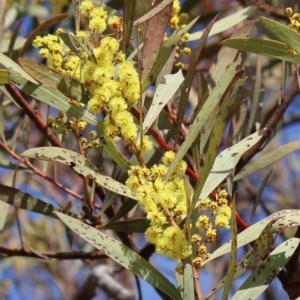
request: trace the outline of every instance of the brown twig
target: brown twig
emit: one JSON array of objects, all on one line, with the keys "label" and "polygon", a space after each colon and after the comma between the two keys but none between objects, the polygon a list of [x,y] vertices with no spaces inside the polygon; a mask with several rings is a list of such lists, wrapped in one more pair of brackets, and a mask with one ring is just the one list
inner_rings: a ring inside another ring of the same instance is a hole
[{"label": "brown twig", "polygon": [[0,148],[1,148],[11,155],[13,158],[17,160],[21,163],[25,165],[35,174],[50,182],[67,193],[78,199],[82,200],[82,196],[79,195],[75,193],[71,190],[63,186],[62,184],[55,180],[50,177],[43,172],[42,172],[30,163],[27,159],[23,159],[15,153],[9,148],[1,141],[0,142]]},{"label": "brown twig", "polygon": [[0,247],[0,254],[4,257],[27,257],[52,260],[64,260],[83,259],[96,260],[102,259],[106,259],[107,257],[102,251],[84,252],[46,252],[32,251],[24,249],[9,249],[4,247]]},{"label": "brown twig", "polygon": [[24,111],[26,115],[27,115],[37,128],[53,146],[62,147],[63,147],[62,143],[61,142],[52,132],[44,122],[39,115],[38,112],[33,110],[27,102],[17,90],[15,87],[9,84],[6,84],[5,86],[16,102]]}]

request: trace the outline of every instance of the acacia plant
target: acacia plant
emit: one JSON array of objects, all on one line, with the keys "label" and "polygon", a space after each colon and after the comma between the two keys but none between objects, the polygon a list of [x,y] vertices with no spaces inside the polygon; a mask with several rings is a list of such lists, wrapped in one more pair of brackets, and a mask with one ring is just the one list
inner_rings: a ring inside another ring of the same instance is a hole
[{"label": "acacia plant", "polygon": [[[10,170],[0,186],[2,232],[11,232],[13,221],[17,220],[21,249],[15,249],[5,234],[0,252],[4,256],[26,256],[45,260],[82,259],[90,261],[96,277],[111,272],[108,277],[121,276],[123,286],[115,292],[108,282],[102,288],[114,299],[132,299],[124,277],[118,274],[126,270],[150,283],[164,299],[208,299],[223,288],[222,299],[257,299],[277,276],[292,300],[297,296],[295,275],[299,249],[299,232],[274,248],[274,240],[284,228],[299,226],[300,211],[285,208],[250,226],[240,216],[236,207],[240,200],[236,190],[244,178],[274,163],[282,157],[300,148],[299,143],[290,143],[252,158],[268,144],[274,132],[279,130],[278,124],[298,89],[297,73],[290,66],[300,63],[299,14],[286,7],[286,25],[265,17],[263,11],[258,12],[255,7],[248,7],[224,17],[217,14],[203,31],[192,31],[201,20],[181,11],[180,0],[149,1],[123,1],[122,10],[116,10],[101,2],[74,0],[74,30],[64,23],[60,27],[55,25],[67,18],[68,14],[58,14],[41,23],[20,47],[14,47],[15,36],[11,41],[8,52],[0,54],[1,72],[1,138],[2,168]],[[246,52],[266,56],[276,63],[284,61],[284,71],[281,101],[276,107],[265,107],[269,111],[262,116],[260,104],[263,100],[260,84],[262,68],[257,58],[255,76],[251,78],[247,69],[250,55]],[[205,296],[201,273],[220,256],[226,272]],[[159,268],[148,261],[154,253],[177,262],[173,272],[176,279],[176,286],[164,276]],[[97,282],[89,279],[72,299],[89,299],[94,295]],[[20,218],[20,208],[45,216],[40,220]],[[238,290],[233,289],[234,280],[249,270],[248,276]],[[263,180],[252,213],[253,217],[263,190],[267,183],[270,173]],[[25,56],[34,46],[42,63]],[[243,257],[237,261],[237,249],[251,246]],[[205,57],[219,41],[215,59]],[[228,40],[218,34],[228,29],[232,34]],[[39,224],[35,230],[26,230],[25,223]],[[18,209],[18,214],[9,213],[8,203]],[[140,234],[145,238],[144,248],[138,248]],[[227,230],[230,243],[220,241]],[[260,39],[262,31],[272,38]],[[35,244],[38,230],[41,245]],[[208,38],[218,35],[217,42]],[[113,269],[98,269],[106,265]],[[231,257],[226,264],[226,253]],[[55,223],[46,217],[58,219]],[[48,235],[52,229],[51,244]],[[38,195],[39,185],[44,187]],[[54,197],[56,204],[49,203]],[[60,282],[67,288],[67,282]]]}]

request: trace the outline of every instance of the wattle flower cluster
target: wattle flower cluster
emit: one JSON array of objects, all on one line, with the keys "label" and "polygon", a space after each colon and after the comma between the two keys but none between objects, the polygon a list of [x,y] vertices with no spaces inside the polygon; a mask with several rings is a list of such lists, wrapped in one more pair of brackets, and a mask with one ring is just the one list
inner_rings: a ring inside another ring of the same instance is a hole
[{"label": "wattle flower cluster", "polygon": [[64,44],[63,40],[59,35],[65,31],[58,29],[55,35],[50,34],[44,37],[38,36],[33,43],[33,47],[41,47],[40,56],[46,59],[49,67],[60,73],[71,77],[78,80],[88,89],[90,96],[87,106],[88,110],[94,113],[105,113],[104,125],[105,127],[104,134],[107,139],[112,139],[118,136],[135,149],[143,152],[152,148],[152,143],[147,135],[143,139],[142,148],[139,143],[135,144],[137,137],[137,127],[129,110],[132,107],[137,103],[140,98],[140,87],[139,76],[132,62],[125,61],[125,55],[119,50],[120,44],[116,38],[109,36],[102,36],[103,31],[109,26],[111,30],[117,31],[121,28],[122,24],[121,18],[114,16],[108,19],[107,12],[100,7],[95,7],[92,1],[87,0],[82,2],[79,8],[81,15],[87,18],[89,25],[89,31],[79,31],[73,35],[69,35],[77,50],[76,54]]},{"label": "wattle flower cluster", "polygon": [[190,243],[186,240],[184,232],[178,225],[181,216],[187,214],[187,199],[186,188],[184,178],[184,174],[187,166],[185,162],[181,160],[174,173],[168,181],[164,183],[164,176],[166,175],[169,165],[175,157],[175,153],[171,151],[167,151],[162,160],[163,164],[155,165],[150,169],[138,166],[134,166],[128,171],[129,177],[126,182],[126,186],[136,193],[140,207],[146,213],[147,217],[150,221],[150,225],[145,234],[147,241],[155,245],[157,253],[161,255],[168,256],[178,261],[191,255],[191,248]]}]

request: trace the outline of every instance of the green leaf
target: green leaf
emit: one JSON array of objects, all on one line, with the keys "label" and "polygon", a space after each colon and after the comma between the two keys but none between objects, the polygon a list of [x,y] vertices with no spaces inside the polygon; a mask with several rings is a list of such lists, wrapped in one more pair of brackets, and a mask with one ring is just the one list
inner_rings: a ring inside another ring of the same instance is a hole
[{"label": "green leaf", "polygon": [[159,52],[157,56],[156,62],[151,69],[142,84],[141,93],[143,93],[156,78],[159,73],[167,61],[173,50],[184,34],[190,30],[193,25],[197,22],[198,18],[195,18],[195,19],[183,28],[169,37],[168,40],[165,41],[161,47]]},{"label": "green leaf", "polygon": [[166,182],[174,171],[179,162],[190,148],[193,143],[199,134],[200,130],[209,118],[212,112],[218,104],[225,97],[227,92],[231,87],[231,85],[234,80],[236,76],[235,72],[237,67],[240,63],[240,58],[236,62],[230,65],[216,87],[212,90],[208,98],[199,112],[190,128],[187,136],[185,140],[176,154],[175,158],[170,165],[167,173],[165,177]]},{"label": "green leaf", "polygon": [[294,141],[278,147],[262,155],[253,161],[248,164],[236,175],[235,176],[233,180],[237,181],[258,171],[274,163],[285,156],[298,150],[300,150],[300,142],[298,141]]},{"label": "green leaf", "polygon": [[298,64],[300,64],[300,56],[296,55],[292,55],[288,54],[289,47],[283,43],[277,41],[271,40],[260,39],[250,38],[231,38],[233,39],[228,39],[221,42],[222,45],[242,51],[264,55],[274,58]]},{"label": "green leaf", "polygon": [[[294,210],[284,210],[277,212],[262,220],[254,224],[246,229],[238,235],[238,239],[237,248],[239,248],[252,242],[257,239],[268,223],[270,223],[272,220],[280,218],[279,221],[279,225],[281,222],[281,220],[285,220],[286,217],[288,220],[286,223],[291,225],[296,224],[297,225],[296,221],[300,219],[300,210]],[[204,265],[212,260],[230,252],[231,251],[231,247],[230,243],[227,243],[222,246],[212,253],[211,257],[201,265]],[[277,223],[272,227],[278,227]],[[277,230],[282,230],[282,228],[277,228]],[[287,224],[282,223],[284,227]]]},{"label": "green leaf", "polygon": [[[158,11],[151,19],[147,20],[145,30],[142,34],[143,40],[143,50],[139,52],[140,56],[140,60],[142,61],[142,74],[141,79],[144,80],[153,66],[156,62],[157,56],[162,45],[170,17],[172,9],[172,1],[167,1],[169,4],[162,9]],[[157,4],[159,5],[155,5],[153,9],[157,10],[157,9],[162,3]]]},{"label": "green leaf", "polygon": [[199,197],[208,178],[209,174],[211,174],[212,170],[216,157],[218,153],[220,144],[228,115],[228,111],[230,111],[231,104],[231,98],[235,95],[238,90],[245,82],[247,78],[243,78],[235,82],[231,90],[227,92],[224,100],[222,101],[220,109],[214,121],[214,125],[213,130],[209,132],[209,136],[205,151],[203,154],[203,166],[199,174],[200,179],[197,182],[193,197],[192,208],[193,209]]},{"label": "green leaf", "polygon": [[123,204],[119,209],[114,215],[111,219],[110,222],[114,222],[125,216],[128,213],[137,205],[137,201],[135,200],[130,199],[126,199]]},{"label": "green leaf", "polygon": [[276,249],[271,252],[267,260],[264,260],[252,273],[242,285],[232,298],[231,300],[248,299],[257,299],[267,288],[270,284],[276,277],[286,264],[293,254],[297,248],[299,244],[300,240],[297,238],[292,238],[279,245]]},{"label": "green leaf", "polygon": [[[216,60],[211,66],[207,77],[207,81],[211,89],[212,88],[217,84],[217,83],[223,75],[227,68],[235,61],[238,54],[237,50],[226,47],[222,47],[218,53],[217,56]],[[257,22],[253,20],[253,21],[248,22],[236,30],[231,36],[231,38],[238,38],[236,37],[243,38],[248,37],[251,33],[256,23]]]},{"label": "green leaf", "polygon": [[190,258],[186,258],[183,262],[183,273],[184,271],[183,278],[183,299],[188,300],[193,300],[195,299],[194,294],[194,287],[193,272],[193,268],[191,264]]},{"label": "green leaf", "polygon": [[47,203],[28,194],[23,192],[18,189],[0,184],[0,200],[15,207],[34,212],[39,213],[53,218],[57,217],[52,212],[60,212],[63,214],[71,216],[74,218],[78,218],[77,215],[62,209],[56,206]]},{"label": "green leaf", "polygon": [[77,220],[60,213],[56,213],[59,218],[71,229],[78,235],[99,250],[104,252],[109,257],[133,273],[160,290],[174,300],[182,300],[180,294],[171,282],[148,262],[140,256],[137,253],[115,239],[92,227]]},{"label": "green leaf", "polygon": [[18,61],[24,70],[39,82],[44,85],[53,87],[58,90],[67,97],[85,104],[89,101],[90,96],[88,90],[80,83],[72,78],[65,75],[61,75],[61,74],[50,69],[44,65],[37,62],[24,57],[18,60]]},{"label": "green leaf", "polygon": [[97,229],[110,229],[116,231],[127,232],[131,233],[133,232],[137,232],[144,233],[149,226],[150,225],[150,221],[145,218],[140,218],[138,219],[133,219],[124,221],[110,222],[106,224],[99,226],[97,226]]},{"label": "green leaf", "polygon": [[257,55],[256,60],[256,65],[255,70],[256,68],[255,82],[253,90],[253,94],[251,104],[251,108],[249,118],[247,124],[246,135],[248,135],[253,131],[251,131],[253,127],[257,129],[256,123],[260,122],[261,118],[261,108],[260,106],[263,101],[264,93],[264,89],[261,87],[262,85],[261,57]]},{"label": "green leaf", "polygon": [[146,133],[160,113],[161,111],[178,89],[183,81],[184,79],[181,69],[175,74],[165,75],[165,82],[158,85],[153,98],[154,99],[146,116],[143,123],[143,132]]},{"label": "green leaf", "polygon": [[[4,228],[6,221],[7,215],[9,211],[9,206],[8,204],[4,202],[0,202],[0,209],[1,213],[0,224],[0,232],[2,232]],[[0,201],[1,199],[1,191],[0,193]]]},{"label": "green leaf", "polygon": [[[279,219],[278,215],[277,218],[270,221],[268,225],[264,228],[259,237],[256,241],[252,249],[245,254],[235,267],[233,279],[235,279],[246,272],[248,270],[255,266],[259,261],[263,259],[268,252],[272,246],[274,241],[272,236],[273,230],[272,225]],[[210,297],[223,287],[227,279],[227,274],[215,287],[209,295],[207,295],[206,300]]]},{"label": "green leaf", "polygon": [[[30,81],[26,80],[20,73],[13,70],[9,68],[10,79],[11,83],[16,86],[27,94],[57,109],[88,123],[96,126],[96,130],[98,135],[100,139],[102,139],[103,146],[112,159],[123,169],[128,169],[130,166],[130,164],[124,156],[117,150],[115,144],[110,140],[105,140],[103,137],[103,133],[104,125],[93,115],[79,106],[69,103],[69,99],[56,89],[52,87],[41,85],[35,84]],[[19,67],[25,74],[31,78],[24,70]],[[36,81],[32,79],[34,82]],[[1,59],[1,52],[0,57]]]},{"label": "green leaf", "polygon": [[[246,8],[228,16],[216,22],[213,27],[208,36],[211,36],[216,34],[221,33],[230,28],[241,23],[244,20],[256,10],[256,6],[250,6]],[[203,35],[204,31],[204,30],[190,34],[188,41],[192,41],[199,40],[202,35]]]},{"label": "green leaf", "polygon": [[226,279],[224,286],[224,290],[222,296],[222,300],[224,300],[228,299],[228,297],[230,290],[232,286],[232,282],[234,277],[234,273],[236,264],[237,248],[237,227],[236,218],[234,217],[236,213],[236,194],[234,194],[233,197],[231,208],[231,217],[232,215],[230,227],[232,240],[231,241],[231,245],[230,260],[227,274]]},{"label": "green leaf", "polygon": [[300,43],[299,41],[300,35],[296,32],[287,26],[279,23],[270,19],[264,17],[260,17],[260,20],[265,27],[269,31],[278,38],[278,39],[284,43],[290,48],[294,50],[300,55]]},{"label": "green leaf", "polygon": [[0,72],[0,84],[3,85],[1,84],[5,84],[9,83],[9,78],[8,71],[6,70],[1,69]]},{"label": "green leaf", "polygon": [[258,142],[264,133],[264,129],[249,136],[238,143],[231,147],[226,149],[217,156],[214,163],[211,171],[205,183],[200,195],[200,200],[196,204],[197,207],[201,200],[206,198],[230,173],[234,169],[238,162],[241,156],[249,149]]},{"label": "green leaf", "polygon": [[[29,80],[32,82],[37,84],[37,80],[36,82],[35,79],[34,79],[28,74],[16,63],[7,56],[2,53],[0,53],[0,64],[2,64],[6,69],[13,69],[14,71],[19,73],[22,78]],[[9,70],[7,70],[8,72],[9,73],[10,73]]]},{"label": "green leaf", "polygon": [[[159,13],[160,12],[174,1],[175,0],[164,0],[154,7],[153,8],[153,9],[149,11],[144,15],[134,22],[134,26],[137,26],[149,20]],[[145,3],[144,6],[147,6]],[[149,7],[150,6],[146,7],[149,8]],[[140,2],[139,0],[138,2]]]},{"label": "green leaf", "polygon": [[102,123],[98,121],[98,119],[90,113],[77,105],[71,104],[69,103],[69,99],[56,89],[50,86],[39,85],[25,79],[21,74],[17,72],[12,69],[8,69],[11,83],[12,83],[24,92],[29,95],[51,106],[56,108],[61,111],[65,112],[70,115],[78,118],[89,123],[104,129],[104,127]]},{"label": "green leaf", "polygon": [[123,12],[124,10],[123,19],[124,19],[123,26],[124,26],[123,29],[124,30],[123,35],[123,41],[124,45],[123,52],[125,53],[129,43],[132,33],[134,19],[135,9],[136,4],[137,0],[126,0],[128,1],[123,1]]},{"label": "green leaf", "polygon": [[197,45],[193,52],[193,54],[189,62],[188,68],[186,73],[184,82],[182,88],[180,97],[179,102],[177,118],[176,130],[176,134],[178,135],[180,131],[181,126],[183,122],[184,116],[186,109],[187,104],[195,73],[203,48],[209,33],[213,25],[217,19],[219,15],[216,15],[206,28]]},{"label": "green leaf", "polygon": [[73,151],[66,149],[55,147],[41,147],[39,148],[33,148],[23,152],[21,156],[31,157],[32,158],[44,160],[60,162],[70,166],[74,171],[83,176],[93,178],[96,182],[104,188],[113,192],[120,195],[131,198],[136,200],[136,195],[132,191],[122,184],[108,176],[100,174],[99,169],[84,157],[77,153]]}]

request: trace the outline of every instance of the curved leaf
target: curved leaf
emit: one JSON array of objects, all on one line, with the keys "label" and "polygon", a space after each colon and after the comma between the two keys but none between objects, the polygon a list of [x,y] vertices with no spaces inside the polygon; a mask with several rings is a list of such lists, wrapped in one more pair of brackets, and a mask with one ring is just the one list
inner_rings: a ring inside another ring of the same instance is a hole
[{"label": "curved leaf", "polygon": [[131,37],[132,33],[134,18],[135,8],[137,0],[128,0],[123,2],[123,12],[124,10],[123,17],[124,20],[123,25],[124,30],[123,35],[123,41],[124,45],[123,52],[125,53]]},{"label": "curved leaf", "polygon": [[290,55],[288,52],[290,48],[285,44],[274,40],[270,40],[251,38],[231,38],[233,39],[228,39],[221,42],[222,45],[225,46],[242,51],[264,55],[278,59],[298,64],[300,64],[300,56],[296,55]]},{"label": "curved leaf", "polygon": [[279,23],[273,20],[263,17],[261,17],[260,20],[262,23],[267,29],[269,31],[274,35],[281,41],[294,50],[300,55],[300,43],[299,41],[300,35],[296,32],[287,26]]},{"label": "curved leaf", "polygon": [[[165,34],[167,26],[169,21],[172,8],[172,2],[168,1],[170,3],[162,10],[156,13],[152,18],[147,21],[145,29],[143,33],[143,51],[141,51],[142,69],[142,82],[146,78],[147,74],[156,62],[156,59],[164,39]],[[157,1],[154,9],[155,9],[162,4]]]},{"label": "curved leaf", "polygon": [[42,147],[38,148],[34,148],[24,151],[21,156],[31,157],[32,158],[44,160],[60,162],[70,166],[70,167],[74,169],[77,173],[86,177],[90,176],[92,178],[100,185],[104,188],[113,192],[120,195],[136,200],[136,195],[132,191],[122,184],[108,176],[100,174],[99,169],[84,157],[77,153],[73,151],[56,147]]},{"label": "curved leaf", "polygon": [[264,129],[263,129],[247,137],[238,143],[231,147],[226,149],[217,156],[214,163],[211,171],[205,183],[200,195],[200,200],[197,202],[196,207],[200,203],[201,199],[205,198],[223,181],[236,166],[241,156],[249,149],[258,142],[264,133]]},{"label": "curved leaf", "polygon": [[175,0],[165,0],[160,3],[160,4],[156,6],[151,10],[137,20],[135,21],[133,26],[138,26],[138,25],[143,23],[152,18],[159,13],[174,1]]},{"label": "curved leaf", "polygon": [[166,75],[165,76],[165,81],[164,83],[160,83],[157,88],[153,97],[153,101],[149,110],[144,120],[143,125],[143,130],[145,134],[149,128],[155,120],[159,115],[161,111],[178,89],[183,81],[185,79],[184,78],[180,69],[176,74]]},{"label": "curved leaf", "polygon": [[175,47],[185,33],[189,31],[193,25],[197,22],[198,18],[196,18],[183,28],[178,31],[172,35],[163,43],[157,56],[156,62],[148,73],[147,77],[145,79],[142,84],[141,93],[143,93],[149,86],[157,76],[167,61],[169,57],[173,51]]},{"label": "curved leaf", "polygon": [[236,76],[235,72],[237,67],[240,63],[242,59],[239,59],[228,67],[218,84],[211,92],[208,98],[199,112],[190,128],[187,136],[185,140],[176,154],[175,158],[170,165],[167,173],[165,177],[165,181],[169,180],[168,179],[174,171],[180,160],[184,157],[186,153],[192,145],[202,128],[209,118],[211,114],[220,101],[222,101],[231,87],[231,85],[234,80]]},{"label": "curved leaf", "polygon": [[[262,220],[254,224],[246,229],[237,236],[238,240],[237,241],[237,248],[241,247],[252,242],[257,239],[268,223],[275,219],[281,218],[278,223],[280,224],[282,219],[288,218],[288,221],[285,223],[282,223],[284,227],[287,224],[293,225],[295,223],[297,227],[295,220],[300,220],[300,210],[293,209],[291,210],[284,210],[277,212]],[[214,259],[230,252],[231,250],[231,246],[230,242],[228,242],[222,246],[212,253],[211,257],[202,264],[204,265]],[[273,227],[277,230],[281,230],[284,228],[279,228],[276,222]]]},{"label": "curved leaf", "polygon": [[300,150],[300,142],[298,141],[294,141],[278,147],[262,155],[256,159],[245,166],[238,174],[234,176],[233,181],[237,181],[258,171],[274,163],[278,160],[295,151]]},{"label": "curved leaf", "polygon": [[297,238],[291,238],[278,246],[276,249],[271,252],[267,260],[267,261],[262,262],[260,266],[255,269],[252,273],[242,285],[232,298],[231,300],[248,299],[255,299],[265,291],[269,285],[282,269],[298,247],[300,240]]},{"label": "curved leaf", "polygon": [[56,206],[47,203],[30,195],[30,194],[23,192],[18,189],[0,184],[0,200],[15,207],[34,212],[39,213],[53,218],[57,217],[52,212],[60,212],[63,214],[71,216],[74,218],[78,218],[77,215]]},{"label": "curved leaf", "polygon": [[115,231],[128,232],[137,232],[144,233],[149,226],[150,225],[150,221],[148,219],[144,218],[138,218],[140,219],[135,219],[127,220],[123,221],[111,222],[108,223],[103,225],[97,226],[97,229],[110,229]]},{"label": "curved leaf", "polygon": [[55,213],[68,227],[85,240],[99,250],[103,252],[112,259],[121,265],[163,292],[174,300],[181,300],[181,297],[175,286],[171,284],[167,278],[148,262],[140,256],[137,253],[115,239],[90,226],[70,217],[60,213]]},{"label": "curved leaf", "polygon": [[46,66],[33,60],[23,57],[18,60],[23,69],[34,78],[41,83],[45,85],[53,87],[58,90],[65,95],[65,96],[78,101],[85,104],[89,101],[89,93],[85,87],[80,83],[72,78],[65,75],[61,75],[61,74],[50,69]]},{"label": "curved leaf", "polygon": [[[236,25],[241,23],[244,20],[256,10],[256,6],[250,6],[246,8],[228,16],[216,22],[213,27],[208,36],[210,36],[223,32],[228,29]],[[188,41],[194,41],[200,39],[200,38],[204,32],[204,29],[203,31],[197,32],[190,34]]]}]

